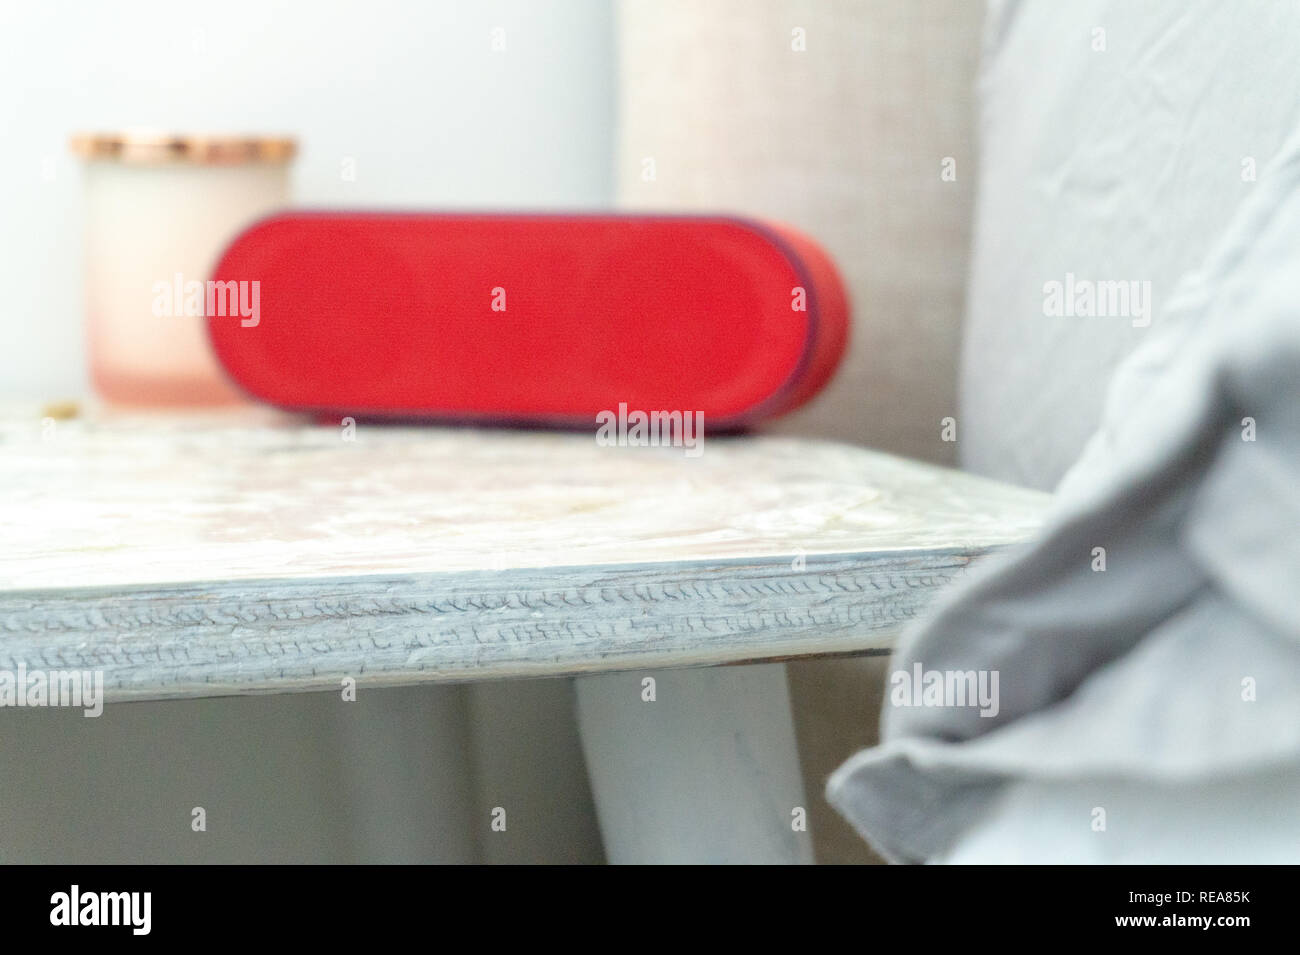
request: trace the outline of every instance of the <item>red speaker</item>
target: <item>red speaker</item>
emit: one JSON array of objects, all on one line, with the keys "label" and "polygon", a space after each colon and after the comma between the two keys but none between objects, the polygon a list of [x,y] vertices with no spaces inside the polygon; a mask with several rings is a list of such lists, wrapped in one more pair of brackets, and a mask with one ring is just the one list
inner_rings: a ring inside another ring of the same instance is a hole
[{"label": "red speaker", "polygon": [[207,319],[214,350],[232,379],[252,396],[291,410],[388,418],[591,426],[597,413],[616,410],[702,412],[707,428],[735,428],[788,411],[809,399],[831,376],[846,346],[848,301],[832,260],[811,240],[786,227],[730,217],[292,212],[262,220],[237,237],[224,253],[213,274],[216,307]]}]

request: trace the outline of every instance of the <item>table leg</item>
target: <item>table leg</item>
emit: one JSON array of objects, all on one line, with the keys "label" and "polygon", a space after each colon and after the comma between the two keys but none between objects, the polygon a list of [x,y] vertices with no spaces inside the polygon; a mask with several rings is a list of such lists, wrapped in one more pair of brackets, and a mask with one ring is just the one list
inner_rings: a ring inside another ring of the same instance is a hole
[{"label": "table leg", "polygon": [[581,677],[576,682],[579,724],[607,857],[611,863],[812,863],[812,849],[784,664],[636,671]]}]

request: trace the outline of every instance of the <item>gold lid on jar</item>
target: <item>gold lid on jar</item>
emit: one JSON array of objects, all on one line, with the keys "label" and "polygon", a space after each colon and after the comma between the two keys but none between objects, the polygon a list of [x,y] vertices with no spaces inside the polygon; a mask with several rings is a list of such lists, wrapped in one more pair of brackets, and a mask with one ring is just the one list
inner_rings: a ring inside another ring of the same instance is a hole
[{"label": "gold lid on jar", "polygon": [[161,163],[184,163],[208,165],[230,165],[248,163],[283,163],[293,158],[297,150],[296,139],[285,137],[234,136],[226,135],[187,135],[145,132],[99,133],[73,135],[70,148],[80,157],[91,160],[111,160],[128,163],[152,164]]}]

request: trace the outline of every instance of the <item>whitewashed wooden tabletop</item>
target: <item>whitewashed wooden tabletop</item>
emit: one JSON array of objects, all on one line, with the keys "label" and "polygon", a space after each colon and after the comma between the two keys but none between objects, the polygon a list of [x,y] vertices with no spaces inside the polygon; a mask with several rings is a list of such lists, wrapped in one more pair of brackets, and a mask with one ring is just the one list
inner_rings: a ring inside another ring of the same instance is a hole
[{"label": "whitewashed wooden tabletop", "polygon": [[887,649],[901,627],[972,560],[1033,534],[1048,496],[842,444],[778,437],[709,437],[697,458],[678,448],[601,447],[592,433],[321,425],[253,408],[220,414],[90,415],[59,421],[11,408],[0,417],[0,668],[102,669],[110,699],[174,697],[337,687],[346,676],[374,684],[456,681],[664,666],[713,664]]}]

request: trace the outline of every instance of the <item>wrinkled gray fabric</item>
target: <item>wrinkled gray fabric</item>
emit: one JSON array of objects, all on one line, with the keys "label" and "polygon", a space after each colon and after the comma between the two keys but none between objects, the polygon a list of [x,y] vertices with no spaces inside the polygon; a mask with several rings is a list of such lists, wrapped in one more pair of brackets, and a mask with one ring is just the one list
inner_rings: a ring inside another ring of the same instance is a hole
[{"label": "wrinkled gray fabric", "polygon": [[1262,171],[1300,121],[1300,2],[1184,0],[992,0],[988,5],[978,86],[979,151],[976,219],[962,339],[958,454],[963,469],[1028,487],[1050,490],[1058,484],[1099,424],[1108,382],[1119,362],[1149,337],[1149,329],[1120,318],[1087,320],[1044,316],[1042,285],[1071,273],[1084,280],[1149,280],[1154,301],[1164,303],[1183,275],[1199,266],[1257,183],[1248,180],[1252,163]]},{"label": "wrinkled gray fabric", "polygon": [[[1193,790],[1257,776],[1298,784],[1300,761],[1300,136],[1293,135],[1258,181],[1202,267],[1184,277],[1156,315],[1144,342],[1120,365],[1109,385],[1100,428],[1061,483],[1047,528],[1035,543],[975,574],[899,644],[894,670],[997,671],[1000,711],[990,719],[974,707],[885,706],[881,745],[853,756],[830,779],[827,796],[879,850],[896,861],[943,858],[995,810],[1008,787],[1054,781],[1117,780],[1128,786]],[[1138,832],[1093,831],[1086,785],[1078,797],[1078,830],[1102,844],[1124,840],[1156,862],[1162,842]],[[1300,808],[1287,819],[1257,819],[1250,799],[1241,799],[1213,811],[1241,818],[1242,826],[1273,826],[1300,860]],[[1096,547],[1105,547],[1106,570],[1093,570]],[[1244,418],[1254,419],[1256,440],[1245,440]],[[1231,856],[1207,844],[1204,858]],[[1111,858],[1132,856],[1117,844]]]}]

